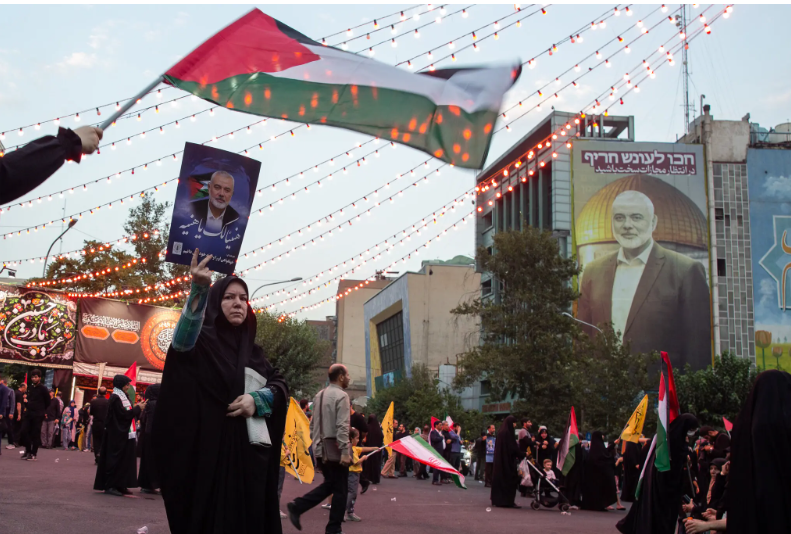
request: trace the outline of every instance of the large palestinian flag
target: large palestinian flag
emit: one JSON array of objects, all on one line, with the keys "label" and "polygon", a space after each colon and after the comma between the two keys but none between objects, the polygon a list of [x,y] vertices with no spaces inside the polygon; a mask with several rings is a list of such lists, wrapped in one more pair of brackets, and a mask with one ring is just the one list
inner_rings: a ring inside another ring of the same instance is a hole
[{"label": "large palestinian flag", "polygon": [[521,71],[520,65],[483,68],[442,69],[416,74],[352,53],[322,45],[258,10],[254,9],[209,39],[164,74],[165,81],[201,98],[238,111],[299,122],[337,126],[411,146],[460,167],[478,169],[483,167],[504,93],[514,84]]}]

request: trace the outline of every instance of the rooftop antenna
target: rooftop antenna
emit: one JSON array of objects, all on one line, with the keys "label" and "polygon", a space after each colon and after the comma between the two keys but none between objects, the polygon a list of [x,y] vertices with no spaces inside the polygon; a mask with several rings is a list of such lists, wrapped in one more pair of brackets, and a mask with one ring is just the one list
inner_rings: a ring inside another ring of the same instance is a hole
[{"label": "rooftop antenna", "polygon": [[683,34],[682,61],[682,69],[684,100],[684,131],[687,135],[690,130],[690,113],[694,114],[694,104],[691,104],[689,94],[689,79],[690,75],[689,70],[688,56],[687,23],[687,5],[682,3],[680,15],[676,15],[676,24],[680,29]]}]

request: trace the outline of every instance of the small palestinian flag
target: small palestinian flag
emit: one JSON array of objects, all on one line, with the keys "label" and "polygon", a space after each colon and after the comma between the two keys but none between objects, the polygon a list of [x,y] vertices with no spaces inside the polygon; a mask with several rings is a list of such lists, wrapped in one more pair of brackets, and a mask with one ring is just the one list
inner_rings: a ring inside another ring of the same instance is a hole
[{"label": "small palestinian flag", "polygon": [[460,488],[467,489],[464,483],[466,478],[459,471],[454,468],[432,447],[418,435],[415,435],[402,438],[390,444],[390,448],[419,462],[430,466],[434,469],[450,474],[453,481]]},{"label": "small palestinian flag", "polygon": [[572,405],[566,431],[559,448],[557,462],[557,468],[561,470],[562,474],[566,476],[575,464],[576,458],[575,447],[579,442],[579,438],[575,412]]},{"label": "small palestinian flag", "polygon": [[666,352],[661,352],[662,358],[667,367],[668,375],[668,380],[666,385],[664,373],[660,373],[659,400],[658,410],[659,422],[657,429],[656,459],[655,464],[658,471],[665,472],[670,470],[670,453],[668,437],[668,433],[670,425],[679,415],[679,408],[672,370],[672,366]]},{"label": "small palestinian flag", "polygon": [[204,198],[208,196],[209,192],[208,188],[209,180],[200,180],[201,177],[191,176],[189,178],[189,186],[190,200],[196,200]]},{"label": "small palestinian flag", "polygon": [[360,132],[413,147],[460,167],[476,169],[482,168],[488,152],[495,122],[505,93],[515,82],[521,73],[520,65],[482,68],[440,69],[416,74],[353,53],[322,45],[258,10],[254,9],[209,39],[164,74],[166,82],[204,99],[237,111],[305,123],[330,125]]}]

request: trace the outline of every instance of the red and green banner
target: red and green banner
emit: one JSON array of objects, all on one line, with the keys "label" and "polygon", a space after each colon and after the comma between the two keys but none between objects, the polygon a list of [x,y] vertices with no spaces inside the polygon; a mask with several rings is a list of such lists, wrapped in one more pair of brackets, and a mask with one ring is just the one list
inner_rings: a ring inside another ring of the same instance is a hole
[{"label": "red and green banner", "polygon": [[482,168],[488,152],[495,122],[505,93],[515,82],[521,73],[521,65],[510,65],[480,68],[441,69],[415,73],[379,62],[367,57],[320,44],[256,8],[209,39],[164,74],[165,81],[199,97],[230,109],[261,116],[280,118],[303,123],[330,125],[360,132],[413,147],[460,167],[478,169]]}]

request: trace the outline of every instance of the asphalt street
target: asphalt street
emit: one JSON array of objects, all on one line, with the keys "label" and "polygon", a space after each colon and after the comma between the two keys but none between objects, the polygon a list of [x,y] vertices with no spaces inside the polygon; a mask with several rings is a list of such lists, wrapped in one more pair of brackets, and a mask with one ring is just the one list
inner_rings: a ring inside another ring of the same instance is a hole
[{"label": "asphalt street", "polygon": [[[41,450],[37,462],[20,461],[20,449],[6,450],[4,441],[0,460],[0,532],[7,534],[56,532],[60,534],[83,534],[87,532],[134,534],[145,525],[149,534],[167,534],[169,530],[161,497],[141,494],[137,489],[132,497],[113,497],[92,491],[95,471],[92,454],[73,451]],[[537,532],[544,534],[616,534],[615,523],[625,512],[595,512],[575,511],[563,516],[557,508],[533,510],[529,507],[530,500],[516,496],[521,509],[491,508],[488,489],[469,478],[467,492],[452,485],[432,486],[430,481],[418,481],[410,476],[403,479],[385,479],[358,498],[356,512],[364,520],[360,523],[345,523],[345,534],[393,534],[399,532],[434,534],[438,532],[488,533]],[[329,512],[316,507],[302,516],[302,533],[323,534]],[[283,504],[310,489],[309,485],[300,486],[294,478],[287,477],[283,493]],[[286,518],[283,523],[284,534],[293,534],[297,532]]]}]

